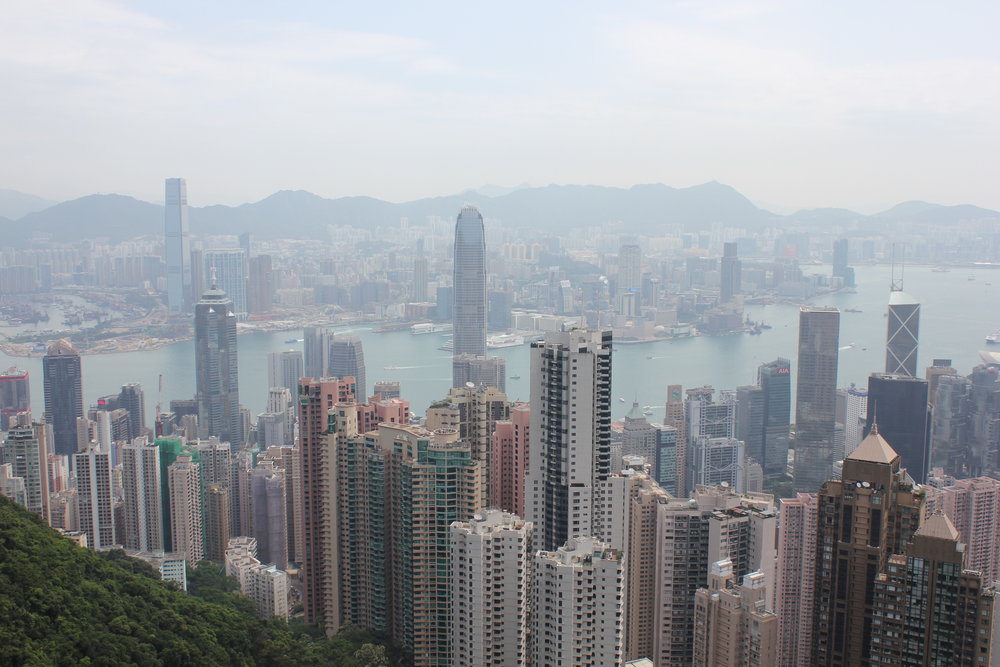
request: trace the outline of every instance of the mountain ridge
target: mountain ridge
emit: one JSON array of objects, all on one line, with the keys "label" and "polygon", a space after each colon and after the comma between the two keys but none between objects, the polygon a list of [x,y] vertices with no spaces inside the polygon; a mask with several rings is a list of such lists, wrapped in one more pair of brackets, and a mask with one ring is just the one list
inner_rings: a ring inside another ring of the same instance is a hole
[{"label": "mountain ridge", "polygon": [[[353,196],[328,199],[305,190],[280,190],[260,200],[235,206],[215,205],[189,208],[191,231],[197,235],[237,234],[247,231],[260,238],[327,239],[329,226],[350,226],[372,228],[396,228],[402,218],[422,220],[430,216],[451,219],[465,204],[477,205],[487,218],[501,219],[507,226],[562,233],[574,228],[611,226],[622,233],[657,234],[667,225],[679,225],[691,231],[707,229],[714,223],[759,230],[770,224],[843,224],[858,221],[886,224],[909,221],[948,224],[964,220],[1000,219],[1000,212],[969,205],[947,206],[916,201],[905,202],[870,216],[839,208],[804,209],[783,217],[757,206],[733,187],[714,181],[679,189],[662,183],[637,184],[628,188],[594,185],[554,185],[514,188],[502,195],[484,194],[475,190],[396,203],[365,196]],[[0,235],[17,245],[24,245],[37,232],[70,242],[87,237],[101,237],[113,242],[140,236],[163,234],[163,206],[123,195],[89,195],[6,221],[0,216]]]}]

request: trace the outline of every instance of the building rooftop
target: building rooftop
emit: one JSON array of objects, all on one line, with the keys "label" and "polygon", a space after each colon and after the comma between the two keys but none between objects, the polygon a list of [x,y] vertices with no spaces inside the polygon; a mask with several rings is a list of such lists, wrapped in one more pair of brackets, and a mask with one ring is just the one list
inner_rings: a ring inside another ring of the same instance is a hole
[{"label": "building rooftop", "polygon": [[958,531],[945,514],[941,513],[935,513],[926,519],[914,535],[943,539],[957,542],[960,538]]},{"label": "building rooftop", "polygon": [[898,454],[878,432],[877,426],[873,426],[872,430],[869,434],[860,444],[845,460],[850,460],[889,464],[899,458]]}]

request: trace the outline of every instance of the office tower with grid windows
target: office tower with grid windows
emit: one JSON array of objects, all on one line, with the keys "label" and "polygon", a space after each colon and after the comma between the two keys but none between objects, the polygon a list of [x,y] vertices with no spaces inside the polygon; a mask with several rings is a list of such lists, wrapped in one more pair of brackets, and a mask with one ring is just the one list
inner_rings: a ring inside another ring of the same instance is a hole
[{"label": "office tower with grid windows", "polygon": [[196,300],[198,288],[192,289],[191,255],[187,200],[186,181],[182,178],[168,178],[165,182],[165,255],[167,275],[167,291],[169,312],[189,312],[190,305]]},{"label": "office tower with grid windows", "polygon": [[77,451],[77,419],[83,416],[82,369],[80,355],[67,340],[62,339],[50,344],[42,361],[43,369],[45,412],[45,421],[52,426],[53,440],[51,448],[52,453],[65,456],[71,455]]},{"label": "office tower with grid windows", "polygon": [[796,401],[796,430],[793,485],[796,492],[812,493],[833,476],[835,440],[837,376],[838,367],[840,314],[836,308],[804,307],[800,309]]},{"label": "office tower with grid windows", "polygon": [[240,411],[236,319],[231,298],[214,284],[210,289],[206,290],[195,307],[194,335],[195,341],[196,393],[199,435],[205,438],[213,436],[230,443],[235,450],[241,447],[244,439],[242,418]]}]

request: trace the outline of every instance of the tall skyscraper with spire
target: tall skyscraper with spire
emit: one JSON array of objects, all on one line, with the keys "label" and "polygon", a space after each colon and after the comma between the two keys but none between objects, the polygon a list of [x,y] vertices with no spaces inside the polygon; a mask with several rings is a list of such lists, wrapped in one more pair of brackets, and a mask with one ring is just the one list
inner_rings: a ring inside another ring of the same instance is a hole
[{"label": "tall skyscraper with spire", "polygon": [[239,404],[236,317],[231,299],[217,286],[213,275],[211,288],[205,291],[195,308],[196,383],[200,437],[216,436],[222,441],[229,442],[232,448],[239,448],[243,443],[243,424]]},{"label": "tall skyscraper with spire", "polygon": [[67,340],[62,339],[50,344],[43,359],[45,421],[52,425],[53,433],[52,453],[69,457],[77,451],[77,418],[83,417],[82,372],[80,355]]},{"label": "tall skyscraper with spire", "polygon": [[196,296],[192,290],[191,258],[186,189],[186,181],[182,178],[167,178],[165,184],[165,247],[167,275],[167,292],[169,311],[174,312],[185,312]]},{"label": "tall skyscraper with spire", "polygon": [[[465,206],[458,216],[455,229],[453,283],[454,287],[453,318],[453,355],[457,356],[469,354],[481,357],[486,356],[486,330],[487,308],[486,275],[486,249],[483,217],[475,206]],[[452,384],[457,386],[460,380],[456,378]]]}]

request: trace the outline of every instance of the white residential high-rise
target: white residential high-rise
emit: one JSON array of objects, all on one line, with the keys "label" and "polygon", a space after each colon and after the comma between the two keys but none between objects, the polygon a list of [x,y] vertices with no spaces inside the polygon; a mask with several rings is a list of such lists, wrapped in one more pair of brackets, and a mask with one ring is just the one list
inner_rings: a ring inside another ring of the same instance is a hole
[{"label": "white residential high-rise", "polygon": [[835,453],[835,460],[841,460],[856,449],[863,438],[867,412],[868,393],[866,389],[857,388],[853,386],[845,390],[844,444],[843,449]]},{"label": "white residential high-rise", "polygon": [[122,464],[122,483],[124,498],[125,535],[119,540],[125,548],[145,552],[159,552],[164,550],[161,474],[159,459],[159,448],[154,444],[149,443],[145,437],[140,437],[125,445],[121,450]]},{"label": "white residential high-rise", "polygon": [[106,549],[115,545],[114,521],[112,504],[111,469],[110,453],[92,447],[73,455],[74,469],[76,473],[80,531],[87,533],[88,545],[94,549]]},{"label": "white residential high-rise", "polygon": [[707,587],[698,590],[695,599],[694,667],[770,667],[775,665],[777,657],[777,618],[765,603],[768,585],[764,574],[758,571],[744,575],[739,584],[731,560],[725,559],[712,564]]},{"label": "white residential high-rise", "polygon": [[174,551],[180,553],[188,562],[197,563],[204,558],[200,465],[193,461],[190,455],[184,454],[168,467],[168,481],[172,543]]},{"label": "white residential high-rise", "polygon": [[550,332],[544,341],[531,345],[531,404],[529,461],[525,505],[526,517],[535,527],[538,548],[553,552],[575,535],[594,535],[593,514],[596,493],[611,471],[611,331],[574,330],[569,332]]},{"label": "white residential high-rise", "polygon": [[451,602],[452,665],[470,667],[489,664],[515,667],[526,662],[531,556],[529,552],[532,528],[530,523],[502,510],[487,509],[470,520],[451,524]]},{"label": "white residential high-rise", "polygon": [[532,567],[532,666],[541,667],[620,665],[624,658],[623,624],[625,597],[624,593],[625,577],[623,553],[589,537],[572,537],[556,551],[539,551],[534,555]]},{"label": "white residential high-rise", "polygon": [[262,564],[257,558],[257,543],[253,537],[237,537],[230,539],[225,554],[225,562],[226,574],[239,580],[241,592],[255,602],[259,615],[265,618],[276,616],[288,619],[289,611],[288,597],[289,591],[288,574],[272,565]]},{"label": "white residential high-rise", "polygon": [[190,261],[190,239],[185,178],[168,178],[165,183],[165,255],[167,274],[167,291],[169,310],[173,312],[186,312],[198,297],[192,291],[192,277]]}]

